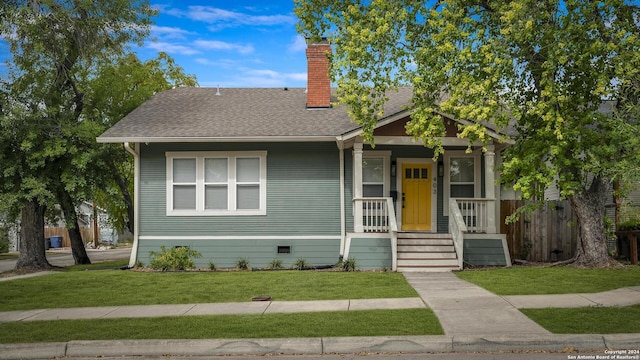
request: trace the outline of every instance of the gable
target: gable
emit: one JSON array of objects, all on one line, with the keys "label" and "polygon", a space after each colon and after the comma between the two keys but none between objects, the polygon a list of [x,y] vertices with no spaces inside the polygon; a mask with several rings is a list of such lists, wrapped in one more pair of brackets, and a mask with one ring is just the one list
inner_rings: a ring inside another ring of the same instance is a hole
[{"label": "gable", "polygon": [[[406,132],[406,124],[411,119],[408,115],[398,120],[379,127],[374,130],[374,136],[409,136]],[[442,117],[445,127],[446,137],[456,137],[459,132],[456,121],[447,117],[443,116]]]}]

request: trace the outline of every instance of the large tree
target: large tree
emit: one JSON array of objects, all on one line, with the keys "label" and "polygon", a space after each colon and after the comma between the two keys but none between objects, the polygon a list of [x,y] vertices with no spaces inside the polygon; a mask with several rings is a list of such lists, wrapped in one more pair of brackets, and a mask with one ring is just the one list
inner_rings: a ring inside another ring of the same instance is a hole
[{"label": "large tree", "polygon": [[428,1],[406,0],[389,1],[295,0],[300,32],[310,38],[328,37],[334,46],[331,74],[339,89],[339,101],[348,105],[355,120],[363,125],[367,139],[372,140],[372,128],[381,112],[386,92],[401,86],[413,86],[412,120],[407,124],[407,131],[441,153],[443,149],[438,139],[445,134],[440,114],[449,114],[460,119],[470,120],[469,125],[461,126],[461,137],[488,142],[487,126],[503,129],[512,125],[517,131],[514,144],[504,152],[501,180],[520,192],[525,199],[543,200],[545,189],[554,186],[560,190],[561,197],[569,200],[578,218],[579,242],[575,261],[582,265],[605,266],[612,264],[606,248],[604,203],[611,181],[627,179],[637,174],[640,155],[638,119],[629,116],[628,106],[617,106],[637,83],[640,66],[640,10],[633,2],[621,0],[472,0]]},{"label": "large tree", "polygon": [[133,178],[133,163],[131,155],[124,151],[122,145],[110,144],[96,144],[95,137],[113,125],[156,93],[176,87],[198,85],[195,76],[185,74],[183,68],[177,65],[174,60],[165,53],[159,53],[155,59],[142,61],[134,54],[128,54],[100,67],[91,82],[87,94],[86,118],[99,125],[100,132],[92,134],[92,168],[95,172],[92,177],[94,179],[92,196],[98,205],[106,209],[114,226],[120,231],[127,230],[134,233]]},{"label": "large tree", "polygon": [[49,267],[44,255],[43,232],[45,208],[55,202],[59,203],[67,219],[75,260],[80,263],[89,262],[78,229],[72,202],[86,193],[87,181],[82,175],[90,164],[90,157],[83,151],[87,136],[95,125],[83,118],[86,87],[101,64],[124,54],[131,42],[141,43],[149,33],[150,19],[155,13],[146,0],[118,0],[102,1],[80,0],[11,0],[0,4],[0,34],[9,45],[11,56],[8,62],[9,76],[2,84],[2,127],[0,133],[1,158],[4,168],[1,174],[3,199],[14,213],[21,209],[23,234],[17,268],[39,269]]}]

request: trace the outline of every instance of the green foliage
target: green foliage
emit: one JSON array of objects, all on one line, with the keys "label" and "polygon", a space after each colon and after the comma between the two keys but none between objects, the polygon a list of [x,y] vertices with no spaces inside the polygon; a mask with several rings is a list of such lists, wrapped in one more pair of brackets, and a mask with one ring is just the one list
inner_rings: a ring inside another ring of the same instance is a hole
[{"label": "green foliage", "polygon": [[533,243],[529,240],[527,238],[521,246],[519,250],[520,259],[525,260],[527,259],[531,252],[532,246],[533,248]]},{"label": "green foliage", "polygon": [[278,269],[284,269],[283,262],[281,259],[277,259],[275,258],[271,260],[268,267],[271,269],[277,270]]},{"label": "green foliage", "polygon": [[9,230],[7,226],[1,225],[0,226],[0,253],[7,253],[9,250],[9,243],[8,232]]},{"label": "green foliage", "polygon": [[344,259],[339,263],[339,267],[340,267],[342,271],[351,272],[356,271],[357,269],[356,259],[354,258],[346,258],[348,259]]},{"label": "green foliage", "polygon": [[209,268],[212,272],[213,271],[217,270],[217,268],[216,264],[212,261],[210,261],[209,264]]},{"label": "green foliage", "polygon": [[[481,147],[485,151],[506,139],[514,142],[502,152],[501,181],[521,194],[524,199],[543,200],[546,188],[557,187],[562,199],[570,197],[589,208],[589,218],[579,222],[581,227],[589,221],[600,222],[605,210],[600,204],[607,195],[602,189],[612,181],[640,178],[640,126],[637,121],[640,108],[640,29],[637,25],[640,9],[632,0],[578,1],[535,1],[535,12],[529,0],[453,1],[431,2],[431,6],[417,0],[350,2],[335,0],[295,0],[295,13],[301,19],[297,29],[304,36],[315,40],[326,36],[332,44],[331,75],[338,88],[338,101],[346,105],[355,121],[362,126],[364,139],[373,143],[373,130],[384,113],[386,94],[406,85],[412,87],[411,119],[406,126],[406,131],[434,149],[436,157],[444,151],[440,139],[445,135],[442,114],[461,120],[458,136],[469,140],[469,151]],[[604,227],[581,229],[581,241],[591,242],[584,248],[605,249],[595,245],[605,238]],[[598,261],[606,257],[592,255],[591,260]]]},{"label": "green foliage", "polygon": [[158,270],[167,271],[169,270],[174,271],[190,269],[194,267],[193,258],[200,258],[202,255],[197,251],[185,246],[168,249],[163,245],[161,248],[160,252],[150,251],[150,268]]},{"label": "green foliage", "polygon": [[298,270],[304,270],[310,268],[310,265],[307,260],[302,258],[298,258],[294,263],[293,265],[293,269]]},{"label": "green foliage", "polygon": [[619,224],[618,229],[620,231],[633,231],[640,230],[640,219],[636,218],[629,218]]},{"label": "green foliage", "polygon": [[236,261],[235,266],[237,269],[242,270],[251,270],[250,264],[248,258],[244,257],[245,258],[240,258]]},{"label": "green foliage", "polygon": [[9,245],[8,241],[0,241],[0,254],[4,253],[8,253],[9,249]]}]

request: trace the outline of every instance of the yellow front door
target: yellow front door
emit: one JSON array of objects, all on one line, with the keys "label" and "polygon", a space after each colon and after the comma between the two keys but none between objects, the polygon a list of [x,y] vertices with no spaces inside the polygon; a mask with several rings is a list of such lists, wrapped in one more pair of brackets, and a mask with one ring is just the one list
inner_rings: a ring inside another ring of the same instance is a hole
[{"label": "yellow front door", "polygon": [[431,164],[402,164],[402,230],[431,230],[431,179]]}]

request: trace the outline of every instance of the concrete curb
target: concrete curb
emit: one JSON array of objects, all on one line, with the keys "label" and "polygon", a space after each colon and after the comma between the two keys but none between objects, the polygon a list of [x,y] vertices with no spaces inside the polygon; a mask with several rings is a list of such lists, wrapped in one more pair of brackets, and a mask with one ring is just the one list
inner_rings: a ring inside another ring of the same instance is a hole
[{"label": "concrete curb", "polygon": [[0,359],[32,359],[74,357],[145,356],[203,356],[226,355],[264,355],[279,354],[288,355],[299,354],[310,355],[333,354],[351,354],[364,352],[411,353],[427,353],[536,350],[541,351],[589,351],[609,349],[616,350],[636,349],[640,334],[612,334],[606,335],[590,334],[582,335],[561,334],[546,336],[533,335],[529,336],[408,336],[386,337],[339,337],[317,338],[253,339],[168,340],[73,341],[62,343],[13,344],[0,344]]}]

